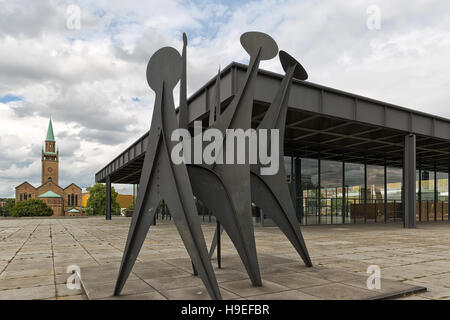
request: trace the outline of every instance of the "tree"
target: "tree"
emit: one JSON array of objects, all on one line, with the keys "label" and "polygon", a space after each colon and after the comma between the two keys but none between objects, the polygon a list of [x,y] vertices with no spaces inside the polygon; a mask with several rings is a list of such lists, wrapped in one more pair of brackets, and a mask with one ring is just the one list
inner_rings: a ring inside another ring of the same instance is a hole
[{"label": "tree", "polygon": [[10,216],[11,214],[11,212],[15,204],[15,199],[8,199],[10,198],[5,199],[1,198],[3,199],[0,199],[0,202],[4,202],[5,203],[3,207],[0,207],[0,216]]},{"label": "tree", "polygon": [[30,199],[23,201],[19,202],[15,205],[11,211],[11,215],[15,217],[38,216],[53,216],[53,210],[46,204],[42,200],[38,199]]},{"label": "tree", "polygon": [[[106,209],[106,185],[104,184],[98,183],[86,189],[90,193],[87,203],[87,208],[86,212],[90,215],[105,215]],[[117,197],[118,193],[115,190],[113,186],[111,189],[111,214],[116,215],[120,215],[120,206],[117,201]]]}]

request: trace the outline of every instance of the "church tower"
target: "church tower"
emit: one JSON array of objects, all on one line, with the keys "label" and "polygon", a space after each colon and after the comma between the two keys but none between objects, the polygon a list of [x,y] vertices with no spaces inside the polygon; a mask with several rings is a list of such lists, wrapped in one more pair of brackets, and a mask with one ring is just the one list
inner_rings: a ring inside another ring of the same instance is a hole
[{"label": "church tower", "polygon": [[59,174],[59,152],[56,148],[56,143],[54,137],[52,122],[50,118],[45,144],[45,150],[42,150],[42,184],[44,184],[48,181],[51,181],[57,185],[59,185],[59,180],[58,182]]}]

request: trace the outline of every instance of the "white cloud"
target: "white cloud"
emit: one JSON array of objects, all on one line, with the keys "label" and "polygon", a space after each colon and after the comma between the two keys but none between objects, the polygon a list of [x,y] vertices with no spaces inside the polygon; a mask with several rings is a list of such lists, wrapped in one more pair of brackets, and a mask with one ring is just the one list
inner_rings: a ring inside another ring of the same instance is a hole
[{"label": "white cloud", "polygon": [[[25,99],[0,105],[0,196],[12,196],[16,185],[25,180],[38,184],[40,180],[40,150],[51,114],[53,119],[56,138],[61,150],[61,186],[73,182],[83,187],[93,184],[95,173],[132,142],[148,130],[154,96],[145,81],[146,63],[153,52],[163,46],[181,47],[181,33],[187,31],[189,38],[188,92],[192,93],[216,74],[219,65],[223,68],[232,61],[246,62],[248,58],[238,41],[241,33],[251,30],[267,32],[276,40],[280,48],[294,55],[307,69],[311,81],[450,118],[446,104],[450,97],[448,74],[450,70],[450,18],[446,14],[450,8],[449,2],[433,0],[416,2],[379,0],[375,1],[322,1],[304,0],[228,2],[160,0],[124,2],[119,0],[79,1],[44,0],[38,1],[0,1],[0,97],[10,93]],[[66,29],[67,5],[76,3],[81,7],[81,30]],[[377,4],[381,10],[381,30],[368,30],[366,24],[368,5]],[[281,72],[278,59],[262,62],[263,68]]]}]

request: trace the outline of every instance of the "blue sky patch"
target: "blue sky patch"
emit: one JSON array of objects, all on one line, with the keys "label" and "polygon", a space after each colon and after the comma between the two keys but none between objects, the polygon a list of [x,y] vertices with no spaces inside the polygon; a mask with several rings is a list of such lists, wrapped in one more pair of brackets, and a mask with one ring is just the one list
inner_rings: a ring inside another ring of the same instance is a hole
[{"label": "blue sky patch", "polygon": [[0,97],[0,102],[3,103],[7,103],[15,101],[20,101],[24,100],[23,97],[18,96],[11,94],[7,94],[5,95]]}]

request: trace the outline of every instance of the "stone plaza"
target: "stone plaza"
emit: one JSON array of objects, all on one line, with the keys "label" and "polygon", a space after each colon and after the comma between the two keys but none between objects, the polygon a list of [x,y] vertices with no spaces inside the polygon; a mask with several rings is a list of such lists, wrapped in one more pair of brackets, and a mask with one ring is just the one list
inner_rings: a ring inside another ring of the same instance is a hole
[{"label": "stone plaza", "polygon": [[[439,222],[418,223],[417,229],[404,229],[401,224],[330,225],[302,227],[302,231],[314,264],[314,268],[306,268],[291,245],[277,227],[255,227],[255,235],[264,287],[251,287],[247,275],[229,238],[224,234],[222,238],[222,269],[217,269],[216,255],[213,256],[213,264],[224,299],[367,299],[375,294],[366,288],[367,266],[378,265],[381,269],[381,289],[375,295],[380,296],[389,289],[408,287],[427,288],[411,295],[395,297],[399,299],[450,299],[450,242],[449,221]],[[110,298],[121,259],[131,218],[115,217],[109,222],[100,217],[78,218],[0,219],[0,300],[13,299],[40,299],[77,300]],[[199,299],[208,298],[199,278],[193,276],[187,253],[172,221],[159,221],[151,228],[137,261],[135,268],[124,289],[124,299]],[[87,292],[83,289],[67,289],[66,282],[70,275],[67,270],[72,264],[81,267],[81,282],[101,277],[107,279],[101,286],[97,285]],[[211,242],[215,229],[215,223],[204,223],[202,226],[207,243]]]}]

